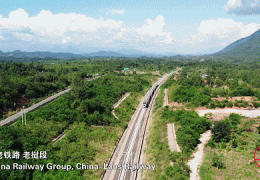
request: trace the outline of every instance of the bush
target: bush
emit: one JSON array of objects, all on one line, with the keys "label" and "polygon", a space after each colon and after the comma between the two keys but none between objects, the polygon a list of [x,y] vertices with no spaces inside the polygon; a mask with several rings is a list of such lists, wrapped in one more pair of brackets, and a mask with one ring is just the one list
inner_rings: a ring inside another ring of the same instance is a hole
[{"label": "bush", "polygon": [[250,130],[250,129],[252,126],[254,122],[254,120],[251,120],[244,122],[243,126],[243,130],[246,131]]},{"label": "bush", "polygon": [[233,106],[233,102],[232,101],[228,101],[226,106],[228,107],[232,107]]},{"label": "bush", "polygon": [[226,146],[225,142],[222,142],[221,144],[221,148],[224,149],[226,148]]},{"label": "bush", "polygon": [[260,107],[260,103],[256,102],[252,102],[253,106],[256,108]]},{"label": "bush", "polygon": [[244,101],[242,105],[242,107],[246,108],[248,106],[248,102]]},{"label": "bush", "polygon": [[237,114],[233,113],[232,112],[229,116],[229,118],[231,122],[232,125],[238,125],[241,121],[241,116]]},{"label": "bush", "polygon": [[220,142],[222,140],[220,139],[225,139],[227,143],[229,140],[229,139],[231,131],[231,127],[230,123],[226,120],[218,122],[217,122],[212,130],[213,134],[213,137],[216,142]]},{"label": "bush", "polygon": [[232,148],[236,148],[238,145],[237,140],[235,139],[233,140],[232,141]]},{"label": "bush", "polygon": [[259,135],[260,133],[260,123],[257,128]]},{"label": "bush", "polygon": [[173,162],[175,162],[180,158],[181,154],[180,152],[175,151],[171,153],[170,154],[170,160]]},{"label": "bush", "polygon": [[241,145],[247,145],[249,143],[247,142],[243,140],[242,139]]},{"label": "bush", "polygon": [[214,109],[216,106],[215,102],[213,101],[211,101],[210,106],[211,109]]},{"label": "bush", "polygon": [[211,137],[206,146],[208,146],[212,148],[215,148],[216,147],[216,143],[212,137]]},{"label": "bush", "polygon": [[220,169],[224,169],[226,166],[225,165],[224,158],[223,154],[217,155],[215,152],[212,157],[212,166],[216,167]]},{"label": "bush", "polygon": [[174,166],[167,166],[165,169],[165,175],[162,175],[160,179],[178,179],[183,180],[190,179],[188,178],[189,176],[189,171],[190,173],[188,166],[184,164],[184,165],[183,167],[181,163],[179,166],[176,164],[172,165]]}]

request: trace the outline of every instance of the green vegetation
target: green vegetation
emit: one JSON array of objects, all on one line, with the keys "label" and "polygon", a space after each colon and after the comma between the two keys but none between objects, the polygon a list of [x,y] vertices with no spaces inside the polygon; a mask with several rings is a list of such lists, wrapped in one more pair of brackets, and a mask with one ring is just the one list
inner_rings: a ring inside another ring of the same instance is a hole
[{"label": "green vegetation", "polygon": [[260,36],[260,30],[257,31],[248,37],[240,39],[237,41],[231,44],[225,48],[221,51],[215,54],[218,56],[230,57],[234,57],[233,58],[235,57],[237,58],[240,57],[251,57],[249,56],[255,57],[259,57],[260,55],[259,51],[260,45],[259,46]]},{"label": "green vegetation", "polygon": [[[117,141],[143,95],[159,75],[152,75],[153,71],[159,70],[160,74],[171,71],[178,67],[183,69],[169,78],[162,87],[156,100],[153,112],[153,120],[150,126],[150,132],[147,141],[146,160],[147,164],[156,164],[156,171],[144,172],[144,179],[189,179],[189,169],[185,164],[198,143],[200,134],[211,127],[211,123],[204,117],[200,117],[192,108],[199,107],[220,108],[236,106],[241,107],[260,107],[260,85],[259,81],[260,71],[259,59],[249,57],[245,59],[238,58],[206,57],[202,62],[200,57],[126,58],[99,58],[50,60],[44,62],[39,58],[32,62],[10,62],[10,57],[6,57],[5,61],[0,64],[0,118],[6,118],[9,112],[19,110],[24,106],[26,107],[70,86],[73,90],[33,112],[27,113],[27,126],[21,125],[21,117],[14,126],[0,127],[0,151],[18,151],[22,153],[26,151],[48,151],[48,160],[4,159],[2,164],[10,164],[14,162],[36,164],[45,164],[49,162],[57,164],[66,164],[85,163],[101,165],[107,161]],[[255,128],[255,124],[260,124],[258,119],[244,121],[239,115],[231,114],[229,118],[213,125],[213,136],[207,144],[205,159],[204,163],[201,167],[202,178],[207,179],[223,179],[219,172],[225,172],[227,179],[239,179],[239,176],[233,176],[229,171],[235,174],[240,174],[229,163],[241,158],[244,164],[253,157],[251,151],[260,145],[259,128]],[[75,171],[0,171],[1,179],[98,179],[102,172],[101,170]],[[177,137],[177,141],[181,148],[181,153],[171,153],[168,147],[166,123],[175,123]],[[192,110],[185,110],[178,107],[174,111],[169,107],[163,107],[163,88],[168,88],[169,100],[185,104],[184,108]],[[119,119],[114,118],[111,114],[112,106],[126,91],[131,95],[115,109],[115,113]],[[257,175],[254,168],[247,172],[247,167],[240,163],[243,180],[250,176],[256,179]],[[237,96],[252,96],[252,103],[239,99],[233,103],[229,98]],[[55,144],[51,141],[61,133],[65,133],[64,137]],[[222,101],[215,99],[220,97],[226,97]],[[126,67],[130,70],[122,71]],[[140,75],[140,71],[146,73]],[[169,165],[172,160],[173,166]],[[240,63],[244,61],[248,63]]]},{"label": "green vegetation", "polygon": [[[176,82],[170,77],[161,88],[159,94],[156,99],[152,117],[152,121],[150,126],[148,140],[147,138],[147,143],[146,158],[145,163],[150,164],[156,164],[156,170],[153,172],[145,172],[143,178],[146,179],[189,179],[190,172],[189,168],[186,164],[189,157],[191,153],[195,148],[199,140],[200,134],[211,127],[211,122],[204,117],[202,118],[198,116],[198,114],[193,111],[180,110],[174,111],[170,110],[169,106],[162,108],[164,92],[164,88],[174,89],[174,86],[176,89]],[[174,122],[177,129],[177,141],[181,148],[182,153],[174,152],[170,152],[167,139],[167,123],[172,123]],[[169,165],[171,160],[173,162],[173,166]]]},{"label": "green vegetation", "polygon": [[200,117],[196,112],[183,110],[172,111],[167,107],[166,106],[163,110],[162,114],[162,118],[166,120],[168,120],[168,122],[174,122],[177,127],[179,127],[176,133],[177,138],[177,142],[180,146],[184,157],[189,157],[191,152],[195,149],[195,148],[199,142],[200,135],[211,127],[211,122],[204,117]]},{"label": "green vegetation", "polygon": [[[236,114],[231,114],[226,120],[216,123],[213,129],[220,124],[224,127],[226,127],[226,130],[213,131],[213,136],[208,143],[205,149],[204,161],[200,169],[200,176],[202,180],[215,179],[245,179],[249,178],[254,179],[259,179],[259,172],[258,174],[259,167],[255,163],[253,159],[253,155],[255,150],[260,144],[260,139],[259,130],[254,125],[260,123],[259,118],[256,119],[244,118]],[[222,132],[222,137],[218,136]],[[224,134],[224,131],[229,132]]]},{"label": "green vegetation", "polygon": [[[168,120],[164,118],[161,118],[161,109],[163,101],[163,89],[161,89],[156,99],[152,116],[152,120],[151,124],[149,128],[149,134],[147,138],[147,148],[145,152],[146,153],[145,160],[145,164],[155,164],[156,166],[155,171],[144,171],[142,178],[145,179],[189,179],[189,175],[190,171],[188,167],[184,162],[184,160],[179,153],[174,154],[170,152],[168,147],[167,134],[167,128],[166,124]],[[174,166],[170,166],[171,159],[176,159]]]},{"label": "green vegetation", "polygon": [[[16,124],[12,126],[0,127],[0,133],[1,141],[0,148],[0,152],[9,151],[19,151],[22,155],[24,152],[39,151],[46,151],[48,155],[48,160],[42,160],[26,159],[20,158],[18,161],[14,159],[6,159],[2,162],[5,164],[19,163],[38,164],[44,164],[46,168],[47,163],[60,164],[70,164],[75,168],[77,163],[82,163],[97,164],[101,166],[106,163],[117,141],[135,109],[139,98],[151,86],[151,82],[156,76],[149,74],[141,75],[137,74],[133,75],[129,75],[112,73],[92,81],[88,81],[76,77],[73,81],[74,86],[71,91],[45,106],[39,108],[35,111],[27,113],[27,125],[21,125],[21,118],[19,118]],[[79,170],[69,171],[52,171],[45,169],[42,171],[19,171],[17,174],[12,171],[0,171],[1,177],[5,179],[12,178],[18,179],[22,177],[25,179],[39,179],[39,177],[47,179],[81,179],[85,178],[90,179],[96,179],[101,176],[102,170],[93,170],[83,171]],[[111,114],[112,106],[125,92],[129,92],[131,96],[117,108],[119,119],[115,119]],[[53,145],[52,140],[64,131],[66,136]]]}]

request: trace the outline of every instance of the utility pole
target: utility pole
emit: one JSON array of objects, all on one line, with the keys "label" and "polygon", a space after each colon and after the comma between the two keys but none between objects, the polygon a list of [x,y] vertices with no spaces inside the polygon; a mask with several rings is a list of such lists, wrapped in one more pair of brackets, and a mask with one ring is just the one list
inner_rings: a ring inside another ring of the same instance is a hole
[{"label": "utility pole", "polygon": [[23,109],[21,110],[22,118],[22,125],[23,123]]},{"label": "utility pole", "polygon": [[[26,114],[25,109],[24,109],[25,121],[25,126],[26,124]],[[22,107],[24,108],[24,106]]]},{"label": "utility pole", "polygon": [[24,107],[24,105],[21,111],[22,115],[22,125],[23,123],[23,119],[25,122],[25,126],[26,124],[26,113]]}]

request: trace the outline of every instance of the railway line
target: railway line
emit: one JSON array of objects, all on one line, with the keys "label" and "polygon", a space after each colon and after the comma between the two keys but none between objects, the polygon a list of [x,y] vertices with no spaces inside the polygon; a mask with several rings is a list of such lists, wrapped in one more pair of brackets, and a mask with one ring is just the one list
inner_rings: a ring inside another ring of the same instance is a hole
[{"label": "railway line", "polygon": [[132,117],[127,129],[126,129],[119,142],[105,170],[101,180],[129,180],[140,179],[139,167],[143,149],[143,144],[146,132],[148,120],[151,113],[153,103],[160,85],[162,84],[164,80],[168,78],[173,72],[163,77],[158,81],[155,84],[146,94],[142,99],[137,108],[136,111]]}]

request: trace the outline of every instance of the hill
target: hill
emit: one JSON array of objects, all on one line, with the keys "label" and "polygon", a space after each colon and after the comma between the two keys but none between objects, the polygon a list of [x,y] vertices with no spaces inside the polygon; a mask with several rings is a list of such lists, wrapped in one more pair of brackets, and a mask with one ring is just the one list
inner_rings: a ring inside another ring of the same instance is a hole
[{"label": "hill", "polygon": [[0,51],[0,56],[11,57],[16,57],[33,58],[38,58],[36,57],[43,58],[56,58],[60,59],[69,58],[79,58],[83,56],[71,53],[65,53],[59,52],[61,53],[44,52],[23,52],[19,50],[15,50],[17,51],[9,52],[4,52]]},{"label": "hill", "polygon": [[119,53],[111,51],[100,51],[91,53],[87,54],[84,54],[84,56],[89,57],[126,57],[126,55]]},{"label": "hill", "polygon": [[245,38],[240,39],[229,45],[222,50],[214,54],[214,55],[218,55],[232,57],[256,56],[260,56],[260,29],[251,35]]}]

